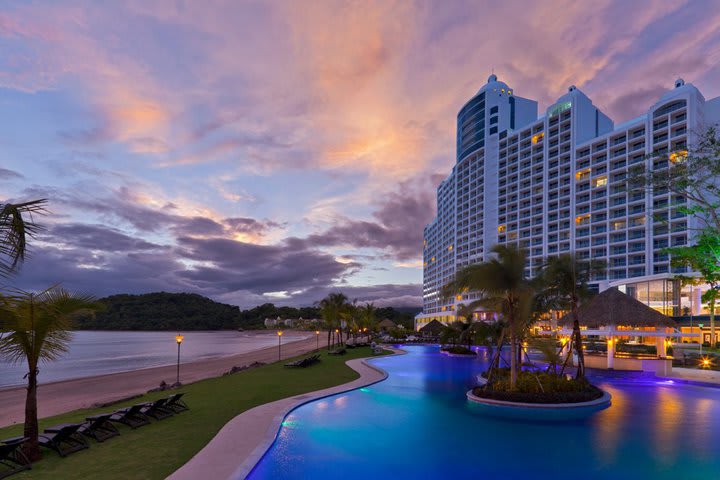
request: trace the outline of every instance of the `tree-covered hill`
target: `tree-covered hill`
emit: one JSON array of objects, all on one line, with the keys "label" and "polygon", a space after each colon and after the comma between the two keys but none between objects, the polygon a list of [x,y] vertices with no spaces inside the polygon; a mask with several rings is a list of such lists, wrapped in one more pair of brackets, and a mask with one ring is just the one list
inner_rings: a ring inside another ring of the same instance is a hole
[{"label": "tree-covered hill", "polygon": [[105,306],[105,310],[96,313],[94,317],[85,315],[75,320],[75,329],[107,330],[205,330],[236,329],[239,325],[240,307],[219,303],[197,294],[160,292],[138,295],[119,294],[104,298],[99,301]]},{"label": "tree-covered hill", "polygon": [[[264,328],[264,318],[299,319],[321,318],[317,307],[278,307],[271,303],[264,304],[247,310],[241,310],[236,306],[219,303],[197,294],[159,292],[138,295],[120,294],[104,298],[99,301],[105,305],[105,310],[98,312],[93,315],[82,315],[75,320],[75,329],[88,330],[173,330],[182,331],[197,330],[250,329]],[[387,318],[408,328],[412,328],[414,315],[419,310],[413,309],[395,309],[391,307],[377,308],[376,316],[379,320]]]}]

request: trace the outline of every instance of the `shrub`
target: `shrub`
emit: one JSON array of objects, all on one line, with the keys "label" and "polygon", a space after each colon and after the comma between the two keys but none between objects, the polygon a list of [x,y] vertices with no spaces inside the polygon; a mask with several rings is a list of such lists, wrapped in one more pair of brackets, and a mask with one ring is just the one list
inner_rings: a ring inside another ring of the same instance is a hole
[{"label": "shrub", "polygon": [[496,378],[491,386],[474,388],[473,393],[479,397],[499,400],[529,403],[572,403],[588,401],[599,398],[603,395],[602,391],[584,379],[577,380],[550,373],[523,371],[519,373],[515,392],[510,390],[509,369],[498,369]]}]

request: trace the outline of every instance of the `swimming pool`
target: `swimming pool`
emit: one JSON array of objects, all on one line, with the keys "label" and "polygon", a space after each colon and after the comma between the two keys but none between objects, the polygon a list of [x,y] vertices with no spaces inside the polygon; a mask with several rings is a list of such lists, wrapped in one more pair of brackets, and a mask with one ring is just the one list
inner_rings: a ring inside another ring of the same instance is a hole
[{"label": "swimming pool", "polygon": [[406,355],[374,359],[372,363],[390,373],[386,381],[364,388],[318,400],[299,407],[286,417],[276,441],[247,478],[254,480],[265,479],[447,479],[454,478],[540,479],[563,478],[594,479],[720,480],[720,389],[644,379],[605,379],[595,383],[613,395],[613,405],[589,419],[561,424],[493,419],[479,414],[464,395],[478,373],[484,370],[488,362],[487,352],[481,349],[477,358],[459,358],[440,355],[438,347],[408,346]]}]

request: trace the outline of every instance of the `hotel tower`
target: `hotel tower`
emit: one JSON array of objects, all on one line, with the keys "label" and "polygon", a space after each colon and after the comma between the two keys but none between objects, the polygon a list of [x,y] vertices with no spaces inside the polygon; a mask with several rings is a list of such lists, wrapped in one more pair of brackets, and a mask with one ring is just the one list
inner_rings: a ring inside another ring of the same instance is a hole
[{"label": "hotel tower", "polygon": [[538,102],[515,95],[515,90],[492,74],[485,85],[460,109],[457,118],[456,162],[449,176],[437,188],[437,217],[424,228],[423,312],[416,317],[417,330],[434,319],[447,323],[455,320],[457,304],[467,304],[478,297],[472,292],[450,299],[441,299],[440,290],[465,266],[489,260],[490,250],[496,244],[516,245],[528,251],[527,275],[535,275],[547,257],[573,251],[579,258],[606,261],[607,271],[593,280],[599,292],[614,286],[668,315],[703,314],[702,287],[681,287],[673,277],[682,271],[672,267],[664,248],[689,244],[696,220],[677,210],[685,201],[664,191],[630,192],[625,188],[628,169],[642,163],[649,169],[665,167],[647,156],[654,152],[670,152],[670,160],[684,154],[695,133],[720,120],[720,97],[707,101],[696,87],[680,79],[642,115],[617,126],[574,85],[538,117]]}]

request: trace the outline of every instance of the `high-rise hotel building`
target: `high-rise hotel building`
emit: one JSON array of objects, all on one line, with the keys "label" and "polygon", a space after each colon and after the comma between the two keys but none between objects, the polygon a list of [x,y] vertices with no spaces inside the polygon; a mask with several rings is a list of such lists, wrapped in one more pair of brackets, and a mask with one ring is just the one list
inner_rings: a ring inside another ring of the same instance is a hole
[{"label": "high-rise hotel building", "polygon": [[424,228],[423,312],[416,317],[416,329],[435,319],[445,323],[455,320],[457,306],[477,298],[473,291],[453,299],[441,299],[440,291],[464,266],[486,261],[494,244],[516,244],[528,251],[527,275],[535,275],[547,257],[573,251],[579,258],[605,260],[608,270],[594,280],[599,291],[614,286],[669,315],[702,314],[701,288],[683,287],[671,278],[679,272],[670,266],[665,247],[689,244],[696,219],[677,210],[685,201],[664,191],[630,192],[625,188],[628,169],[640,163],[655,169],[666,166],[647,156],[658,151],[670,152],[670,160],[682,157],[697,131],[720,120],[720,97],[707,101],[697,88],[680,80],[643,115],[617,126],[574,85],[538,117],[538,102],[517,96],[511,87],[491,75],[486,85],[460,109],[457,118],[457,158],[451,174],[437,187],[437,217]]}]

